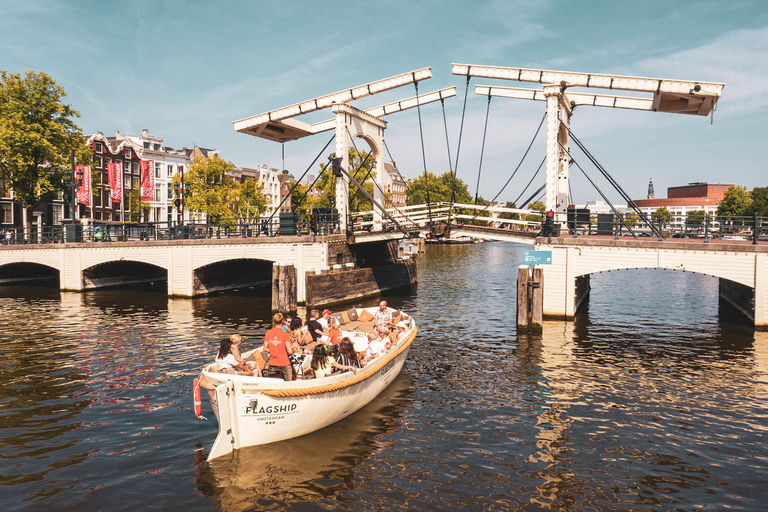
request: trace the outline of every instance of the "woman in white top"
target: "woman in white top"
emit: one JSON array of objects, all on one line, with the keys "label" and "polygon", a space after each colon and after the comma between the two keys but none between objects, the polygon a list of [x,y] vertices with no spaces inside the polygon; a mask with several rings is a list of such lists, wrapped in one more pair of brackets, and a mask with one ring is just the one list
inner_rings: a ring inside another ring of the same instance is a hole
[{"label": "woman in white top", "polygon": [[[220,348],[217,355],[216,360],[219,366],[219,370],[221,373],[237,375],[253,376],[254,374],[252,370],[243,362],[239,362],[232,350],[234,345],[236,351],[238,349],[229,338],[223,338],[220,343]],[[239,345],[239,339],[237,343]]]}]

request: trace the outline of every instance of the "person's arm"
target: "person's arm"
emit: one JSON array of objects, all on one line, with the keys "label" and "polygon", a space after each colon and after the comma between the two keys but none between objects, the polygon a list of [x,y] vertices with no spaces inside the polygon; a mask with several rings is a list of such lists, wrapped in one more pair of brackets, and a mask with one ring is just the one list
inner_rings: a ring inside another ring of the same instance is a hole
[{"label": "person's arm", "polygon": [[264,343],[263,344],[262,351],[267,351],[265,352],[269,353],[269,345],[265,337]]},{"label": "person's arm", "polygon": [[288,356],[289,355],[293,354],[293,349],[292,342],[289,340],[285,342],[285,345]]},{"label": "person's arm", "polygon": [[356,367],[352,366],[344,365],[339,364],[337,361],[333,360],[332,359],[331,364],[333,367],[343,371],[350,370],[354,372],[352,373],[356,373]]}]

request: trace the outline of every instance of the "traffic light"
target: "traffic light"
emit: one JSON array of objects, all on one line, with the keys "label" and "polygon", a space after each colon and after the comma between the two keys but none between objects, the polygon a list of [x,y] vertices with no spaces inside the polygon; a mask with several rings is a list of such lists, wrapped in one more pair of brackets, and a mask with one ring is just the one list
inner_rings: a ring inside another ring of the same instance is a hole
[{"label": "traffic light", "polygon": [[343,175],[341,168],[341,158],[335,158],[331,159],[332,168],[332,172],[334,176],[338,177],[342,177]]},{"label": "traffic light", "polygon": [[546,212],[542,232],[542,236],[551,236],[554,230],[554,212],[551,210]]}]

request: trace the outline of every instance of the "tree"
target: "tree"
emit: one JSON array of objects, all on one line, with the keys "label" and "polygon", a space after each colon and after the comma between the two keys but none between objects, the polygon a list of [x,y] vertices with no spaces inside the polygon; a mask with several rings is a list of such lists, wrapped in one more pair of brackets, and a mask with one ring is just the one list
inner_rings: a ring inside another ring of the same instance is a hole
[{"label": "tree", "polygon": [[468,191],[468,186],[459,178],[455,178],[455,194],[451,194],[454,187],[454,175],[449,170],[438,177],[429,172],[420,175],[416,178],[412,180],[406,193],[408,205],[426,204],[427,200],[427,190],[429,193],[429,199],[431,203],[443,202],[450,203],[453,196],[456,203],[464,203],[469,204],[473,203],[473,198]]},{"label": "tree", "polygon": [[237,202],[238,213],[243,215],[245,221],[248,225],[255,219],[259,217],[267,208],[267,200],[266,196],[263,192],[263,184],[252,178],[246,178],[244,182],[240,184],[240,190]]},{"label": "tree", "polygon": [[[249,184],[244,185],[226,175],[236,169],[235,165],[231,162],[222,159],[217,155],[205,158],[196,157],[185,174],[185,185],[188,185],[188,193],[184,198],[184,206],[191,211],[205,214],[208,219],[214,222],[224,224],[235,224],[238,216],[245,207],[250,215],[259,210],[262,199],[264,208],[266,208],[266,198],[258,186]],[[173,178],[173,187],[176,192],[179,187],[180,176],[176,174]]]},{"label": "tree", "polygon": [[546,205],[541,201],[537,201],[532,203],[529,203],[527,208],[530,210],[535,210],[541,212],[539,215],[533,214],[525,215],[525,220],[529,222],[537,222],[542,221],[542,215],[546,208]]},{"label": "tree", "polygon": [[130,212],[130,221],[134,222],[138,222],[144,219],[148,219],[151,208],[150,203],[141,199],[141,192],[140,188],[133,188],[128,197],[128,208]]},{"label": "tree", "polygon": [[723,199],[718,203],[717,216],[742,216],[751,214],[751,204],[752,200],[750,192],[743,186],[735,185],[728,188]]},{"label": "tree", "polygon": [[55,192],[64,188],[65,173],[71,169],[71,150],[77,151],[77,164],[91,165],[93,152],[85,145],[82,131],[73,120],[81,115],[71,107],[60,102],[65,95],[64,89],[45,73],[29,71],[23,76],[0,71],[0,179],[5,187],[12,189],[15,199],[31,207],[41,202],[51,200]]},{"label": "tree", "polygon": [[685,222],[688,227],[699,226],[703,226],[705,219],[706,213],[703,209],[699,209],[687,213]]},{"label": "tree", "polygon": [[671,222],[672,218],[671,212],[665,207],[659,207],[651,216],[653,222],[661,225],[662,228]]},{"label": "tree", "polygon": [[751,193],[752,203],[752,210],[750,213],[754,212],[759,216],[768,216],[768,187],[754,187]]}]

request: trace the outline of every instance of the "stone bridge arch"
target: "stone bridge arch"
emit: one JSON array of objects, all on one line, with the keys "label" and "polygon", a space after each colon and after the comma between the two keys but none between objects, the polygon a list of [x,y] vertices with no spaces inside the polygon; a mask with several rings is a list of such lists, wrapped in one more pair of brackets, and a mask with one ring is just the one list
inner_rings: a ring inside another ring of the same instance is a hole
[{"label": "stone bridge arch", "polygon": [[685,271],[711,276],[720,279],[720,296],[752,319],[757,328],[764,328],[768,323],[768,251],[766,247],[746,245],[731,246],[683,243],[679,242],[643,242],[560,238],[547,245],[538,242],[536,249],[552,250],[552,265],[544,265],[544,283],[543,304],[545,316],[572,318],[579,306],[589,295],[589,276],[595,273],[631,269],[660,269]]},{"label": "stone bridge arch", "polygon": [[42,283],[50,282],[58,287],[60,279],[60,270],[56,267],[48,264],[31,261],[25,261],[23,262],[15,262],[0,264],[0,285],[22,284],[26,284],[35,282]]}]

